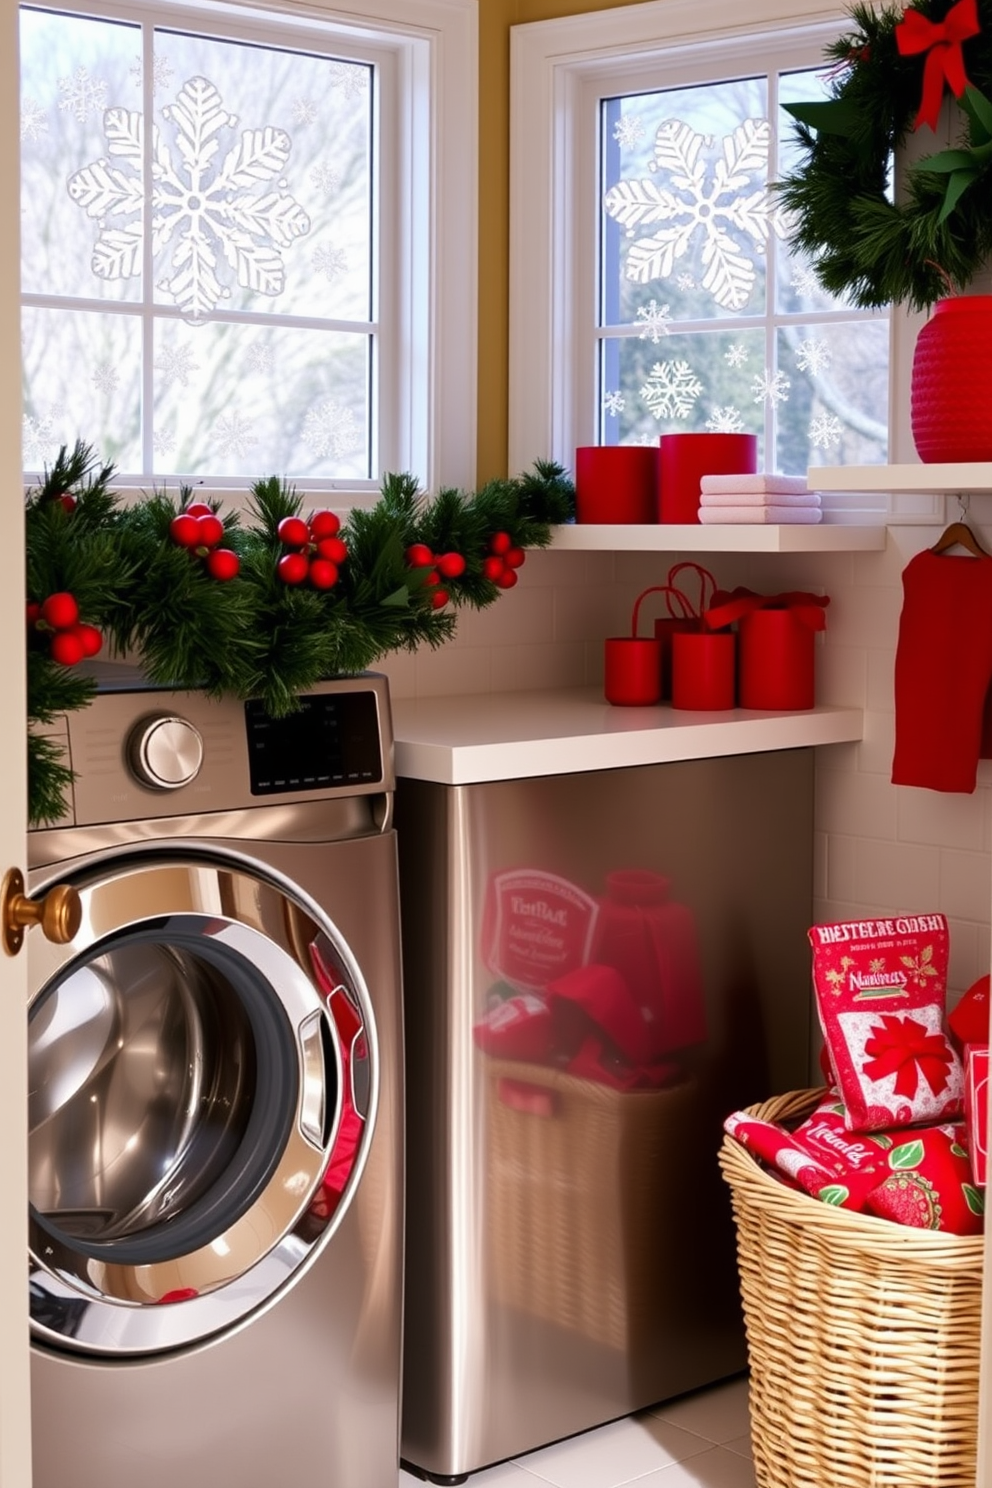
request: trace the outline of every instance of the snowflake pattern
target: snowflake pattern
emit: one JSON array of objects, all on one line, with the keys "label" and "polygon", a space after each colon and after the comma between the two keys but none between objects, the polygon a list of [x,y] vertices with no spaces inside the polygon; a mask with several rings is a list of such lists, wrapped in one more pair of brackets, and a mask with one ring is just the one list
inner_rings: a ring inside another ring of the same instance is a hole
[{"label": "snowflake pattern", "polygon": [[175,447],[176,437],[174,432],[156,427],[153,437],[153,454],[160,456],[164,456],[170,453]]},{"label": "snowflake pattern", "polygon": [[266,341],[256,340],[249,345],[245,357],[246,365],[250,371],[259,374],[270,374],[274,368],[274,350]]},{"label": "snowflake pattern", "polygon": [[696,242],[701,244],[702,286],[723,309],[740,310],[747,304],[757,279],[753,256],[763,250],[771,227],[781,235],[784,223],[769,198],[766,183],[770,131],[767,119],[748,118],[718,143],[678,119],[666,119],[656,131],[651,169],[659,179],[622,180],[607,189],[603,209],[633,237],[644,228],[653,229],[632,244],[626,258],[625,277],[641,284],[673,276],[677,264]]},{"label": "snowflake pattern", "polygon": [[193,352],[190,346],[164,347],[154,364],[155,370],[161,372],[163,384],[167,386],[177,380],[184,388],[188,386],[189,377],[201,368],[193,360]]},{"label": "snowflake pattern", "polygon": [[[160,90],[165,90],[171,85],[174,69],[172,64],[168,58],[156,52],[153,59],[152,92],[156,97]],[[130,75],[135,85],[139,88],[143,87],[144,72],[142,56],[137,56],[130,67]]]},{"label": "snowflake pattern", "polygon": [[676,279],[677,286],[681,291],[686,292],[690,291],[696,287],[696,281],[694,276],[689,273],[680,273]]},{"label": "snowflake pattern", "polygon": [[97,364],[92,375],[91,382],[98,391],[108,395],[113,394],[118,388],[120,379],[118,371],[113,363],[104,361]]},{"label": "snowflake pattern", "polygon": [[253,431],[253,423],[235,411],[221,417],[214,427],[214,434],[217,440],[218,451],[223,455],[232,455],[240,459],[246,454],[249,448],[258,442],[258,436]]},{"label": "snowflake pattern", "polygon": [[107,82],[91,78],[87,69],[80,65],[72,75],[58,79],[58,87],[62,96],[59,102],[59,109],[71,113],[76,122],[85,123],[91,114],[101,115],[107,106]]},{"label": "snowflake pattern", "polygon": [[331,86],[341,89],[347,99],[354,100],[364,92],[368,84],[369,68],[364,64],[354,64],[338,61],[330,65]]},{"label": "snowflake pattern", "polygon": [[[195,77],[184,82],[174,103],[161,110],[163,118],[175,129],[177,161],[157,126],[153,135],[152,237],[157,255],[171,247],[171,275],[158,285],[192,322],[202,321],[232,291],[219,275],[222,259],[240,287],[269,297],[281,293],[286,280],[282,251],[311,230],[307,212],[285,189],[283,174],[291,152],[291,136],[273,125],[243,130],[219,158],[224,130],[233,130],[239,120],[224,108],[218,89],[206,78]],[[123,162],[122,166],[101,159],[70,175],[67,185],[70,196],[100,226],[91,264],[99,279],[120,280],[142,273],[142,196],[143,114],[114,106],[103,115],[109,155]]]},{"label": "snowflake pattern", "polygon": [[829,367],[831,360],[831,353],[828,345],[825,341],[815,338],[806,338],[799,342],[796,348],[796,360],[798,368],[803,371],[809,371],[813,376],[817,376]]},{"label": "snowflake pattern", "polygon": [[305,127],[316,122],[318,115],[318,109],[316,103],[311,99],[299,97],[295,100],[292,109],[293,122],[298,127]]},{"label": "snowflake pattern", "polygon": [[625,114],[614,123],[613,138],[619,144],[621,149],[628,149],[633,147],[643,138],[645,125],[641,117],[633,114]]},{"label": "snowflake pattern", "polygon": [[744,424],[740,412],[734,407],[729,405],[725,407],[714,407],[711,416],[707,419],[705,427],[713,432],[720,433],[739,433],[744,432]]},{"label": "snowflake pattern", "polygon": [[312,264],[315,271],[324,275],[329,282],[343,275],[348,266],[347,256],[342,249],[327,245],[322,245],[316,248],[312,256]]},{"label": "snowflake pattern", "polygon": [[341,185],[341,176],[340,171],[322,162],[314,166],[310,172],[310,180],[318,191],[325,197],[332,195]]},{"label": "snowflake pattern", "polygon": [[42,134],[48,132],[49,124],[47,111],[34,101],[25,97],[22,101],[20,115],[20,140],[25,141],[33,141],[39,139]]},{"label": "snowflake pattern", "polygon": [[754,377],[751,384],[754,403],[769,403],[774,406],[787,401],[791,383],[781,370],[773,372],[768,368]]},{"label": "snowflake pattern", "polygon": [[685,360],[666,361],[654,363],[648,381],[640,388],[640,394],[655,419],[672,418],[684,419],[688,416],[702,390],[702,384]]},{"label": "snowflake pattern", "polygon": [[725,361],[732,367],[738,368],[748,361],[749,357],[749,352],[745,345],[738,343],[733,343],[724,354]]},{"label": "snowflake pattern", "polygon": [[797,267],[790,281],[790,286],[799,298],[806,299],[811,299],[821,292],[821,287],[813,268],[808,265]]},{"label": "snowflake pattern", "polygon": [[655,300],[651,299],[646,307],[639,307],[636,313],[638,321],[645,327],[640,331],[639,339],[650,339],[656,346],[661,337],[669,335],[669,323],[671,318],[668,305],[658,306]]},{"label": "snowflake pattern", "polygon": [[325,399],[306,412],[302,434],[303,443],[318,457],[331,456],[338,457],[355,448],[360,436],[359,426],[352,411],[331,399]]},{"label": "snowflake pattern", "polygon": [[615,417],[625,409],[625,398],[624,394],[618,391],[608,391],[603,398],[603,409],[608,416]]},{"label": "snowflake pattern", "polygon": [[27,415],[22,417],[22,442],[25,464],[30,468],[40,468],[48,457],[54,454],[58,441],[56,433],[54,416],[49,414],[35,419]]},{"label": "snowflake pattern", "polygon": [[842,431],[842,425],[838,418],[822,413],[815,416],[811,421],[809,427],[809,438],[812,445],[816,448],[826,449],[841,443]]}]

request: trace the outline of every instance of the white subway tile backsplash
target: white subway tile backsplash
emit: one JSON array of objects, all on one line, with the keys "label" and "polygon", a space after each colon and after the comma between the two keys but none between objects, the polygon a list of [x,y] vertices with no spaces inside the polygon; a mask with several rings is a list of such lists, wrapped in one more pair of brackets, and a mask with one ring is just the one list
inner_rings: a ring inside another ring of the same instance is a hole
[{"label": "white subway tile backsplash", "polygon": [[816,696],[819,703],[839,706],[865,708],[867,699],[866,671],[867,667],[866,653],[863,647],[843,646],[828,643],[817,645],[815,657],[816,673]]},{"label": "white subway tile backsplash", "polygon": [[866,654],[867,673],[866,706],[875,711],[890,712],[894,711],[894,652],[870,647]]},{"label": "white subway tile backsplash", "polygon": [[940,850],[940,891],[938,906],[943,912],[977,921],[987,916],[992,898],[992,864],[988,855],[981,852],[964,852],[945,848]]},{"label": "white subway tile backsplash", "polygon": [[855,587],[844,592],[843,601],[831,605],[828,617],[830,635],[836,644],[852,646],[876,646],[895,647],[900,606],[899,596],[892,588],[875,586],[866,588]]},{"label": "white subway tile backsplash", "polygon": [[585,681],[585,649],[581,642],[558,642],[520,646],[493,647],[491,655],[492,691],[499,692],[545,688],[583,686]]},{"label": "white subway tile backsplash", "polygon": [[554,627],[555,589],[538,584],[526,576],[511,590],[502,595],[493,605],[481,610],[474,610],[467,606],[458,610],[458,639],[465,646],[500,646],[553,639]]},{"label": "white subway tile backsplash", "polygon": [[886,780],[891,780],[891,770],[895,738],[895,722],[894,715],[866,709],[864,717],[864,735],[857,747],[858,770],[884,776]]},{"label": "white subway tile backsplash", "polygon": [[939,906],[941,853],[938,849],[861,838],[858,843],[855,889],[855,896],[858,901],[876,904],[887,911],[923,912]]},{"label": "white subway tile backsplash", "polygon": [[815,819],[818,827],[829,833],[835,832],[852,836],[892,840],[896,834],[897,806],[894,791],[876,776],[817,769],[816,774],[815,801]]},{"label": "white subway tile backsplash", "polygon": [[984,850],[987,832],[988,802],[987,793],[977,793],[971,796],[938,792],[910,787],[893,788],[897,807],[897,838],[902,841],[949,848],[957,848],[979,853]]},{"label": "white subway tile backsplash", "polygon": [[456,695],[462,693],[467,694],[492,691],[492,648],[452,644],[433,651],[426,647],[417,653],[417,695],[421,697]]},{"label": "white subway tile backsplash", "polygon": [[[851,836],[846,836],[836,833],[827,833],[827,873],[825,899],[833,905],[838,906],[847,901],[853,901],[856,895],[858,838]],[[830,921],[845,918],[844,914],[838,908],[818,917]]]}]

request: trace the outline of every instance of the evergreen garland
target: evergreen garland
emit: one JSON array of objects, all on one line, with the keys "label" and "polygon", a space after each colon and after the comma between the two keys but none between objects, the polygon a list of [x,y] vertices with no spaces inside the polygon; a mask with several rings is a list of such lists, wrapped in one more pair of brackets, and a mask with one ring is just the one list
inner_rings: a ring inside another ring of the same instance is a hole
[{"label": "evergreen garland", "polygon": [[[190,505],[191,489],[183,486],[175,497],[157,491],[128,505],[111,489],[113,467],[99,463],[91,447],[79,440],[71,451],[63,447],[39,488],[27,494],[25,515],[28,616],[27,704],[30,823],[38,825],[61,817],[72,774],[56,737],[44,730],[62,713],[88,705],[97,687],[91,677],[51,655],[61,629],[101,633],[111,654],[136,658],[151,684],[261,700],[273,717],[297,708],[299,696],[324,677],[358,674],[391,651],[441,645],[455,634],[457,608],[492,604],[503,590],[484,570],[496,533],[518,550],[549,545],[552,526],[574,517],[574,490],[562,467],[543,461],[521,478],[488,482],[476,495],[448,488],[429,499],[409,474],[388,474],[372,509],[353,509],[339,534],[348,551],[332,588],[285,583],[277,565],[287,549],[277,530],[285,518],[306,517],[303,501],[292,486],[275,478],[257,480],[243,519],[208,505],[223,520],[223,546],[237,556],[237,575],[224,582],[212,576],[197,550],[177,545],[171,524]],[[440,581],[431,563],[412,563],[408,553],[417,545],[464,558],[464,572]]]},{"label": "evergreen garland", "polygon": [[[962,290],[992,256],[992,18],[992,0],[976,0],[980,31],[961,44],[969,86],[957,101],[964,135],[958,147],[931,154],[906,170],[904,201],[889,200],[891,156],[915,126],[921,101],[927,54],[900,55],[896,33],[907,12],[900,8],[855,4],[848,11],[857,28],[827,46],[826,55],[834,64],[829,101],[784,105],[796,121],[794,134],[802,162],[774,186],[792,221],[791,240],[808,254],[821,285],[833,295],[846,295],[856,306],[877,308],[902,301],[914,309],[926,309],[951,288]],[[951,0],[921,0],[911,8],[929,21],[941,23],[952,8]]]}]

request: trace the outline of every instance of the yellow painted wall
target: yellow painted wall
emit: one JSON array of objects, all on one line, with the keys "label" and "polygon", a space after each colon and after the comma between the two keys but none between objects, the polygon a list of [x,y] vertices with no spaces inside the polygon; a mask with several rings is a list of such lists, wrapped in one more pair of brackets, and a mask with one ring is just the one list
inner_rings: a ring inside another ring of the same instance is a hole
[{"label": "yellow painted wall", "polygon": [[477,478],[479,482],[512,473],[507,471],[508,410],[508,226],[509,164],[509,32],[511,25],[612,8],[631,0],[479,0],[480,102],[479,251],[479,342]]}]

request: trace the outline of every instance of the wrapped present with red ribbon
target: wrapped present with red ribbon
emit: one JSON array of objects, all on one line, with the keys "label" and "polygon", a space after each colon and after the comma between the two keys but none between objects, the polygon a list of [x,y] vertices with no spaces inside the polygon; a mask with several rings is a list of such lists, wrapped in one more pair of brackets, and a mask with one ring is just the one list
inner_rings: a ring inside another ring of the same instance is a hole
[{"label": "wrapped present with red ribbon", "polygon": [[943,1124],[880,1134],[887,1138],[886,1176],[868,1195],[865,1205],[867,1212],[913,1227],[961,1235],[976,1235],[983,1230],[984,1197],[973,1182],[964,1125]]},{"label": "wrapped present with red ribbon", "polygon": [[964,1062],[965,1076],[965,1123],[973,1182],[980,1187],[985,1187],[987,1168],[989,1044],[984,1043],[966,1045]]},{"label": "wrapped present with red ribbon", "polygon": [[815,634],[825,629],[829,597],[799,590],[764,596],[741,586],[729,592],[717,591],[703,617],[706,628],[717,630],[738,624],[738,705],[743,708],[770,711],[797,711],[815,706]]},{"label": "wrapped present with red ribbon", "polygon": [[963,1108],[963,1071],[961,1061],[944,1030],[948,949],[947,921],[942,914],[923,914],[871,920],[815,925],[808,931],[813,953],[813,978],[818,1014],[850,1130],[867,1131],[961,1117]]}]

